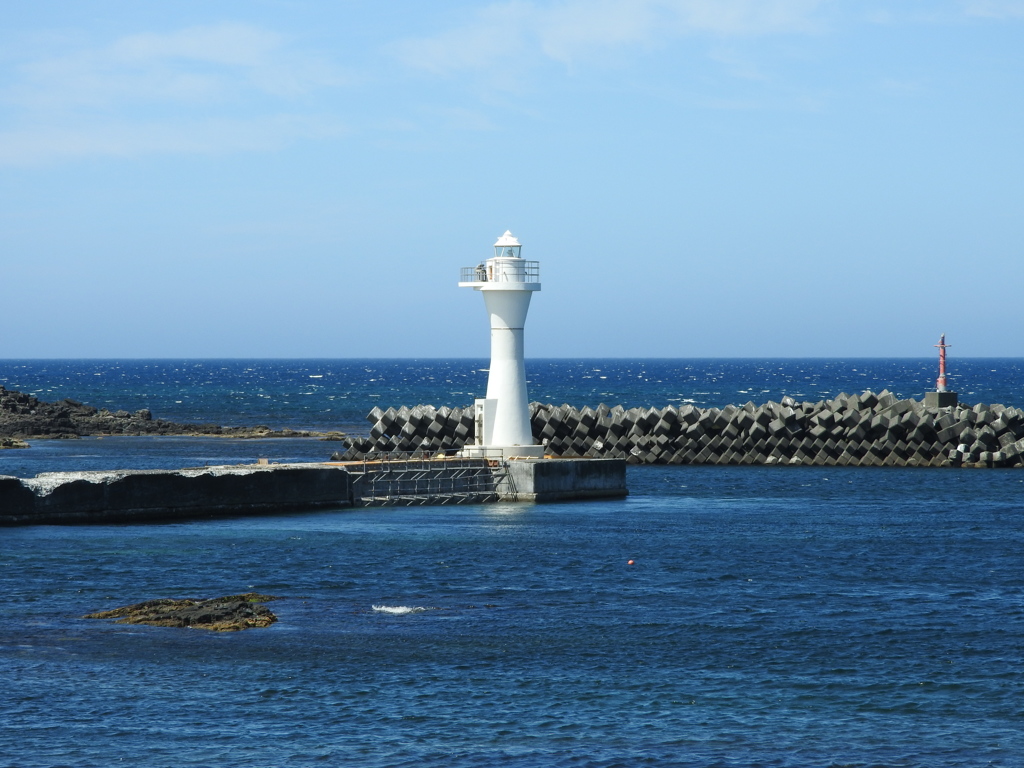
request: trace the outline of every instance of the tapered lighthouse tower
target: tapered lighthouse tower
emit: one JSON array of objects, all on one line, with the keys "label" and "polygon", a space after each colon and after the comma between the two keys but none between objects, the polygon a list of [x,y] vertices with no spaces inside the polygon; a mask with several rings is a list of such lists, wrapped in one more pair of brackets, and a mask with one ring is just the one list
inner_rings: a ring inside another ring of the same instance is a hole
[{"label": "tapered lighthouse tower", "polygon": [[951,346],[945,343],[945,333],[940,336],[939,343],[934,346],[939,348],[939,375],[936,382],[936,391],[925,393],[925,405],[929,407],[941,408],[954,406],[958,405],[958,394],[948,390],[946,372],[946,349]]},{"label": "tapered lighthouse tower", "polygon": [[534,444],[531,428],[525,373],[524,350],[524,328],[532,294],[540,289],[539,262],[521,259],[521,243],[507,230],[494,244],[494,256],[473,267],[462,268],[459,285],[481,291],[490,318],[491,340],[491,357],[486,398],[476,400],[476,445],[466,447],[464,452],[471,455],[543,457],[543,447]]}]

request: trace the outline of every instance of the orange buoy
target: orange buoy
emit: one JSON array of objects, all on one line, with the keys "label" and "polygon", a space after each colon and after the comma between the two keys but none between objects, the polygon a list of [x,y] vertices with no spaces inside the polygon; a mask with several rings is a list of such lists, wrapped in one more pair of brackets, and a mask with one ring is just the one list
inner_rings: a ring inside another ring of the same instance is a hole
[{"label": "orange buoy", "polygon": [[632,560],[628,560],[627,565],[634,565],[634,560],[630,559]]}]

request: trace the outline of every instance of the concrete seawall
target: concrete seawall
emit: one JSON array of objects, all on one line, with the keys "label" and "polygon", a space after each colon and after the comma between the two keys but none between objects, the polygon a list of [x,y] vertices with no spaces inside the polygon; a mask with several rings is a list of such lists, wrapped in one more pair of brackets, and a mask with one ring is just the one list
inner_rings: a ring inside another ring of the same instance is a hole
[{"label": "concrete seawall", "polygon": [[232,517],[360,506],[387,506],[429,504],[485,503],[497,501],[552,501],[627,496],[624,460],[497,460],[464,458],[441,459],[382,456],[366,462],[218,467],[177,470],[45,473],[29,479],[0,476],[0,525],[106,523],[122,522],[133,523],[204,517]]},{"label": "concrete seawall", "polygon": [[127,471],[44,473],[33,478],[0,477],[0,525],[39,524],[135,522],[204,516],[237,516],[352,505],[352,476],[338,466],[318,465],[278,465],[262,467],[216,467],[170,471]]},{"label": "concrete seawall", "polygon": [[[690,406],[657,408],[585,407],[531,403],[531,421],[534,438],[553,456],[621,458],[633,464],[815,465],[826,466],[1015,467],[1024,465],[1024,411],[996,404],[934,408],[912,399],[901,400],[889,392],[864,392],[858,395],[842,394],[832,400],[812,402],[783,401],[703,409]],[[347,450],[335,454],[336,459],[355,459],[371,453],[386,451],[453,452],[474,440],[474,408],[418,406],[383,410],[376,408],[367,417],[371,424],[368,438],[349,438]]]}]

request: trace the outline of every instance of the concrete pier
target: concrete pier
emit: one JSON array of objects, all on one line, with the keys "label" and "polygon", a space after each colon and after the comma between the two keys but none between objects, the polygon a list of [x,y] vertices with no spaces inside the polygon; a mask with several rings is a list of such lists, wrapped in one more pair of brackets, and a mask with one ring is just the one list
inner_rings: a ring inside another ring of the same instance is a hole
[{"label": "concrete pier", "polygon": [[379,456],[370,460],[340,463],[229,466],[171,471],[156,470],[46,473],[27,479],[0,475],[0,525],[108,523],[132,523],[204,517],[234,517],[350,507],[530,501],[537,502],[626,496],[624,460],[503,460],[457,457],[450,458]]},{"label": "concrete pier", "polygon": [[500,500],[544,502],[623,497],[628,494],[625,474],[626,464],[623,460],[608,459],[574,460],[570,459],[519,459],[508,462],[507,478],[499,483],[498,491]]},{"label": "concrete pier", "polygon": [[142,470],[45,473],[29,479],[0,476],[0,525],[135,522],[201,517],[243,516],[347,506],[352,505],[352,476],[341,468],[328,464],[188,468],[176,471]]}]

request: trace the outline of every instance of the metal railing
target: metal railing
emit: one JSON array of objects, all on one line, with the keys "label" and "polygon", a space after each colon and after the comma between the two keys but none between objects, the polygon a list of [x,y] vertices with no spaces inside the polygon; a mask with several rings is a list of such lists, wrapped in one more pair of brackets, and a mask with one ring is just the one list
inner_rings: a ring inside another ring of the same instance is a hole
[{"label": "metal railing", "polygon": [[519,258],[498,257],[489,259],[474,267],[464,267],[460,269],[460,283],[540,283],[539,261],[529,261]]},{"label": "metal railing", "polygon": [[362,506],[384,506],[477,503],[493,501],[497,498],[498,486],[508,478],[508,470],[503,461],[488,458],[438,457],[419,452],[372,454],[360,461],[346,462],[348,472],[353,476],[353,502]]}]

